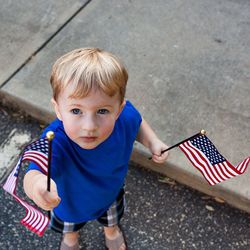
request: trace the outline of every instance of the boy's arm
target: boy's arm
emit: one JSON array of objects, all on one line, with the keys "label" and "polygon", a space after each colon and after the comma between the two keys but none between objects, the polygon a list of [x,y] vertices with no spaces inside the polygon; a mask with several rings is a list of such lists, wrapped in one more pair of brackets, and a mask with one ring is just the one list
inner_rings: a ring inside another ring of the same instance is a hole
[{"label": "boy's arm", "polygon": [[142,118],[142,120],[137,136],[136,140],[142,144],[149,149],[152,154],[152,160],[158,163],[162,163],[166,160],[168,156],[168,152],[166,152],[163,154],[161,154],[162,151],[168,148],[168,146],[161,141],[146,121]]},{"label": "boy's arm", "polygon": [[51,190],[49,193],[47,190],[47,176],[41,173],[40,171],[36,170],[31,170],[25,174],[23,184],[24,190],[28,197],[34,201],[38,206],[45,210],[51,210],[55,207],[60,203],[60,199],[57,193],[57,190],[55,182],[51,179]]}]

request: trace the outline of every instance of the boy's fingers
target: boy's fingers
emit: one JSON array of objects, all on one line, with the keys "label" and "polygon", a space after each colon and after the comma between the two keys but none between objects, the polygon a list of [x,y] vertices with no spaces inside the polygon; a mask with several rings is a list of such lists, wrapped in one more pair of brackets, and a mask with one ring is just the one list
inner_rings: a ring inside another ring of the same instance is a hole
[{"label": "boy's fingers", "polygon": [[40,180],[36,182],[36,184],[33,189],[33,193],[32,198],[35,203],[40,207],[45,210],[50,210],[57,206],[60,202],[61,200],[59,196],[58,197],[57,188],[55,183],[51,178],[51,192],[47,191],[47,178],[45,177],[46,178],[41,178]]},{"label": "boy's fingers", "polygon": [[164,161],[160,159],[159,156],[155,156],[155,154],[152,158],[153,161],[157,163],[161,163]]},{"label": "boy's fingers", "polygon": [[52,191],[52,192],[47,191],[45,198],[46,202],[49,204],[54,207],[58,205],[59,204],[61,200],[56,191]]},{"label": "boy's fingers", "polygon": [[57,193],[58,192],[51,192],[45,191],[37,195],[33,198],[33,201],[40,207],[45,210],[50,210],[54,208],[55,207],[57,207],[61,200]]},{"label": "boy's fingers", "polygon": [[60,203],[61,200],[59,196],[58,197],[57,188],[55,183],[51,178],[51,188],[50,186],[51,191],[46,191],[45,199],[47,203],[48,203],[55,207],[56,206]]},{"label": "boy's fingers", "polygon": [[153,161],[157,163],[162,163],[166,161],[164,160],[166,160],[168,156],[168,152],[167,151],[163,153],[158,155],[159,154],[153,154],[152,157]]}]

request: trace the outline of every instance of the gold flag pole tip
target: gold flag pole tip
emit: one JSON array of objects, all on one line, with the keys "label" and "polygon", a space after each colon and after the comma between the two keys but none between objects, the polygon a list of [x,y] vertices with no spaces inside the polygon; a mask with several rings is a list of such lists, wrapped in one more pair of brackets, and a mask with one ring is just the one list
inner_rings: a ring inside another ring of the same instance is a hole
[{"label": "gold flag pole tip", "polygon": [[203,135],[207,134],[206,133],[206,130],[203,129],[199,132]]},{"label": "gold flag pole tip", "polygon": [[47,139],[50,141],[52,141],[55,136],[54,132],[52,131],[48,131],[46,134]]}]

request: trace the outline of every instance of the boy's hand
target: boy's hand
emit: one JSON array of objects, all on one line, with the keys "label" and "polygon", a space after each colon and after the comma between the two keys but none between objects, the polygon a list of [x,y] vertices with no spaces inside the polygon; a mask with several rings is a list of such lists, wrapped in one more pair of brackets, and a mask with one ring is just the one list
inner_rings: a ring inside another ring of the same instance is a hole
[{"label": "boy's hand", "polygon": [[46,176],[42,174],[38,176],[37,176],[33,183],[32,196],[33,201],[41,208],[45,210],[51,210],[56,207],[57,207],[61,200],[58,195],[56,186],[55,182],[51,179],[51,188],[50,186],[51,192],[47,191],[47,176]]},{"label": "boy's hand", "polygon": [[45,210],[51,210],[59,204],[61,199],[59,198],[55,182],[51,179],[51,190],[49,193],[47,190],[47,176],[36,170],[31,170],[25,174],[24,179],[24,190],[28,197],[34,201],[38,206]]},{"label": "boy's hand", "polygon": [[169,154],[168,151],[167,151],[162,154],[160,153],[164,150],[168,148],[168,146],[158,139],[158,138],[151,142],[151,144],[149,146],[149,150],[151,151],[152,155],[152,160],[157,163],[164,163],[168,157]]}]

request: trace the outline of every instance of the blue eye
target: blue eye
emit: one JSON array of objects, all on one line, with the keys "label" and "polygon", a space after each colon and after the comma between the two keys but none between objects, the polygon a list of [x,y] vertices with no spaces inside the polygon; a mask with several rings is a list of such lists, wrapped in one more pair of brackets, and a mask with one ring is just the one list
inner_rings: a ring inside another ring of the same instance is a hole
[{"label": "blue eye", "polygon": [[108,114],[109,112],[109,110],[105,109],[100,109],[96,112],[99,114]]},{"label": "blue eye", "polygon": [[72,109],[71,112],[71,113],[75,115],[80,114],[81,110],[80,112],[80,109],[74,108],[76,109]]}]

